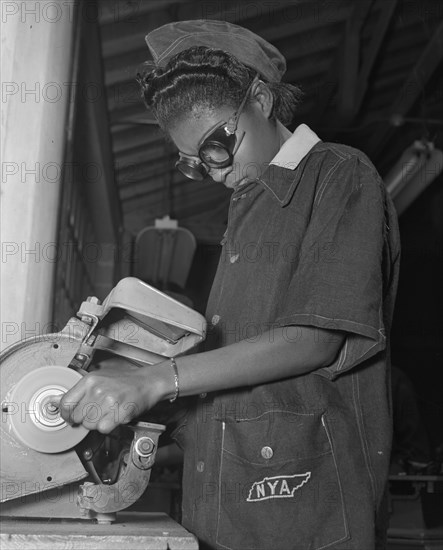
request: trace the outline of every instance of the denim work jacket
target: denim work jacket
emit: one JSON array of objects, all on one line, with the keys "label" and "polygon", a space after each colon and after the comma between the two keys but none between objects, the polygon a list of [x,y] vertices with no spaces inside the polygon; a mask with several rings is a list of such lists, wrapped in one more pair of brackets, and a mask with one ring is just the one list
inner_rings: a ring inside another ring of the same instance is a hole
[{"label": "denim work jacket", "polygon": [[318,550],[323,549],[370,550],[376,546],[376,526],[386,484],[390,452],[391,432],[389,376],[389,335],[397,283],[400,248],[396,214],[378,173],[364,154],[347,146],[320,142],[304,124],[296,130],[299,144],[309,143],[309,152],[295,146],[293,164],[287,167],[271,163],[260,179],[236,190],[231,198],[227,233],[206,312],[210,327],[205,349],[216,348],[246,339],[272,338],[272,327],[295,325],[346,331],[346,340],[335,362],[326,368],[285,380],[198,397],[173,435],[185,451],[183,486],[183,525],[198,536],[203,548],[249,550]]}]

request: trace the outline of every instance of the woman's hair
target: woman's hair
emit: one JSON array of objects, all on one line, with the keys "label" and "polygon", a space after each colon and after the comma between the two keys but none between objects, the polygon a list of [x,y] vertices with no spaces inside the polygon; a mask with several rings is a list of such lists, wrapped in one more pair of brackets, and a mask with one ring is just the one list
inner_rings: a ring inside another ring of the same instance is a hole
[{"label": "woman's hair", "polygon": [[[201,108],[214,109],[227,105],[237,109],[253,78],[257,74],[255,70],[243,64],[227,52],[202,46],[195,46],[181,52],[172,57],[164,68],[153,68],[148,62],[136,76],[142,88],[142,96],[147,107],[153,111],[161,127],[165,130],[173,127],[183,116],[192,115],[198,118]],[[266,82],[274,98],[273,116],[286,125],[291,124],[303,93],[297,86],[280,82]]]}]

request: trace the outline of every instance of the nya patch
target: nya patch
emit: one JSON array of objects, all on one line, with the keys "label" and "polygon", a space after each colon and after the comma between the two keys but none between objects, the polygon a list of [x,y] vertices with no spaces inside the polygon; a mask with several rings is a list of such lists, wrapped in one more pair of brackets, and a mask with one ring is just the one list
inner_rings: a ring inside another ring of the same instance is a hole
[{"label": "nya patch", "polygon": [[270,499],[281,498],[292,498],[297,490],[307,483],[311,477],[311,472],[306,472],[302,474],[285,475],[270,477],[266,477],[259,481],[254,482],[249,491],[247,502],[256,502]]}]

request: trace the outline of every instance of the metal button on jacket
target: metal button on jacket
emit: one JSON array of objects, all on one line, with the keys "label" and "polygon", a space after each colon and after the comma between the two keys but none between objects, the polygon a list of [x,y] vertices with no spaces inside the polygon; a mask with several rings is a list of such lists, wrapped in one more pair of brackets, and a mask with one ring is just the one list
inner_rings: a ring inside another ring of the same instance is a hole
[{"label": "metal button on jacket", "polygon": [[234,263],[238,261],[240,255],[239,254],[235,254],[230,257],[230,263]]},{"label": "metal button on jacket", "polygon": [[215,314],[215,316],[214,314],[211,320],[211,322],[213,326],[217,325],[220,320],[220,316]]},{"label": "metal button on jacket", "polygon": [[196,467],[198,472],[203,472],[205,467],[205,463],[202,461],[198,461]]},{"label": "metal button on jacket", "polygon": [[264,459],[271,459],[274,453],[272,448],[268,446],[264,446],[261,450],[261,454]]}]

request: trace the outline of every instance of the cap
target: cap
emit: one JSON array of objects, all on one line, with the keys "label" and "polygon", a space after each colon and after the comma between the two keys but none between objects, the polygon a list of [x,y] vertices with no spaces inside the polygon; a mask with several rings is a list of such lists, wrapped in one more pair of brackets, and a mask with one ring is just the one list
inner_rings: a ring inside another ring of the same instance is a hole
[{"label": "cap", "polygon": [[225,51],[231,54],[244,64],[254,69],[261,74],[263,78],[271,82],[279,82],[286,70],[286,62],[284,57],[277,48],[253,32],[245,28],[225,21],[209,20],[199,20],[179,21],[166,24],[150,32],[145,39],[156,66],[164,67],[175,54],[194,46],[204,46]]}]

